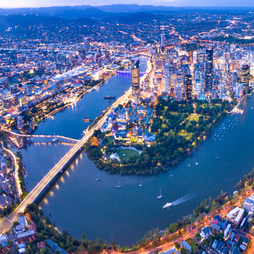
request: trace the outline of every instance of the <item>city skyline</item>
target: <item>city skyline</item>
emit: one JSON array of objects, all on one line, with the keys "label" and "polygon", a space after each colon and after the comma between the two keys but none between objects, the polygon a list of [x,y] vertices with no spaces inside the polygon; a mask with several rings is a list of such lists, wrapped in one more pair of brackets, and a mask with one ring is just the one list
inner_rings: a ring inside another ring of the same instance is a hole
[{"label": "city skyline", "polygon": [[110,0],[105,2],[104,0],[85,1],[79,0],[72,1],[68,0],[52,1],[48,0],[44,1],[40,0],[35,1],[29,0],[10,0],[12,1],[4,2],[0,3],[0,8],[37,8],[41,7],[64,6],[78,6],[85,5],[98,6],[116,4],[126,4],[149,5],[159,6],[186,7],[254,7],[254,3],[249,0],[244,0],[240,2],[236,0],[231,0],[233,1],[227,0],[223,1],[215,0],[209,0],[205,1],[199,0],[144,0],[133,1],[127,0],[118,1],[120,0]]}]

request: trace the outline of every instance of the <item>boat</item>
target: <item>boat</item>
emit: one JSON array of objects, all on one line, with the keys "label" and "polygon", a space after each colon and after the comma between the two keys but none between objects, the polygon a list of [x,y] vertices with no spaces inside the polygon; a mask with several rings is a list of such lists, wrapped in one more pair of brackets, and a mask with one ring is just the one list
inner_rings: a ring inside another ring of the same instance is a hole
[{"label": "boat", "polygon": [[161,188],[160,191],[160,195],[156,197],[158,198],[156,199],[160,199],[164,196],[161,194]]},{"label": "boat", "polygon": [[98,173],[98,178],[96,178],[96,181],[101,181],[101,178],[100,178]]},{"label": "boat", "polygon": [[173,177],[172,173],[170,176],[169,174],[169,177]]},{"label": "boat", "polygon": [[198,165],[197,161],[195,164],[196,165]]},{"label": "boat", "polygon": [[253,109],[253,107],[250,108]]},{"label": "boat", "polygon": [[120,180],[116,186],[116,188],[122,188],[122,185],[120,184]]},{"label": "boat", "polygon": [[216,159],[218,159],[219,158],[218,153]]},{"label": "boat", "polygon": [[53,138],[52,141],[52,142],[56,142],[58,139],[57,138]]},{"label": "boat", "polygon": [[163,207],[165,209],[172,206],[174,204],[170,203],[166,203]]},{"label": "boat", "polygon": [[140,181],[139,186],[140,187],[142,187],[142,183]]},{"label": "boat", "polygon": [[190,164],[187,166],[190,167]]},{"label": "boat", "polygon": [[83,121],[86,122],[91,122],[92,120],[87,117],[89,116],[86,116]]},{"label": "boat", "polygon": [[105,96],[104,99],[113,100],[115,100],[115,96]]}]

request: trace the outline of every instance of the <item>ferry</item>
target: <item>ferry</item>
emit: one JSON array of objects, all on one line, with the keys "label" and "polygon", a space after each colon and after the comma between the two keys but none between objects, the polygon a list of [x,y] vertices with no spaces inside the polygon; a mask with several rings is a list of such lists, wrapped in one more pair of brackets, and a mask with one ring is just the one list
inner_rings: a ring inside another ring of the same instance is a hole
[{"label": "ferry", "polygon": [[170,203],[166,203],[163,207],[165,209],[172,206],[174,204]]},{"label": "ferry", "polygon": [[115,100],[115,96],[105,96],[104,99],[113,100]]}]

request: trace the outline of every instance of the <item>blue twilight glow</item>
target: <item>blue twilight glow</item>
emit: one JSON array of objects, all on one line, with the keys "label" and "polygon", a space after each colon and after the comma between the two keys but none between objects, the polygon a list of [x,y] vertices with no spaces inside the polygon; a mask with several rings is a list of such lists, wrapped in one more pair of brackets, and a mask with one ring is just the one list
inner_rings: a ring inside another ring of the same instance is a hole
[{"label": "blue twilight glow", "polygon": [[64,6],[87,5],[98,5],[121,4],[130,4],[151,5],[174,6],[231,6],[254,7],[254,1],[250,0],[241,0],[243,1],[235,0],[205,0],[207,1],[201,0],[92,0],[94,1],[88,0],[73,0],[75,1],[67,0],[26,0],[11,0],[7,1],[3,0],[0,0],[0,8],[7,8],[30,7],[35,7],[58,6]]}]

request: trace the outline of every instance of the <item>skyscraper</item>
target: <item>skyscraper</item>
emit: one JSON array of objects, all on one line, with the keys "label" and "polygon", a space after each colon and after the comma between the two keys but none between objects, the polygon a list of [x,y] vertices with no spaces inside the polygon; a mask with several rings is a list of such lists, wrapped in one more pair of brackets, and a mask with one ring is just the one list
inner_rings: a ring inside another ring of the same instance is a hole
[{"label": "skyscraper", "polygon": [[169,63],[166,63],[164,67],[164,73],[162,79],[162,92],[168,92],[168,91],[170,88],[170,79],[171,81],[170,72],[170,68]]},{"label": "skyscraper", "polygon": [[164,47],[164,33],[162,33],[161,36],[161,47]]},{"label": "skyscraper", "polygon": [[140,62],[138,59],[132,66],[131,70],[132,78],[132,95],[135,97],[136,92],[139,98],[140,92]]},{"label": "skyscraper", "polygon": [[175,92],[175,100],[179,101],[182,100],[182,86],[180,84],[176,84],[178,85],[175,85],[175,90],[174,88]]},{"label": "skyscraper", "polygon": [[205,60],[205,92],[211,91],[212,90],[213,76],[213,49],[206,49]]},{"label": "skyscraper", "polygon": [[249,88],[249,81],[250,69],[249,65],[246,64],[242,66],[241,81],[243,85],[244,93],[245,95],[248,92]]},{"label": "skyscraper", "polygon": [[185,93],[185,100],[191,100],[192,98],[192,76],[190,74],[186,74],[188,75],[185,75],[184,79]]}]

